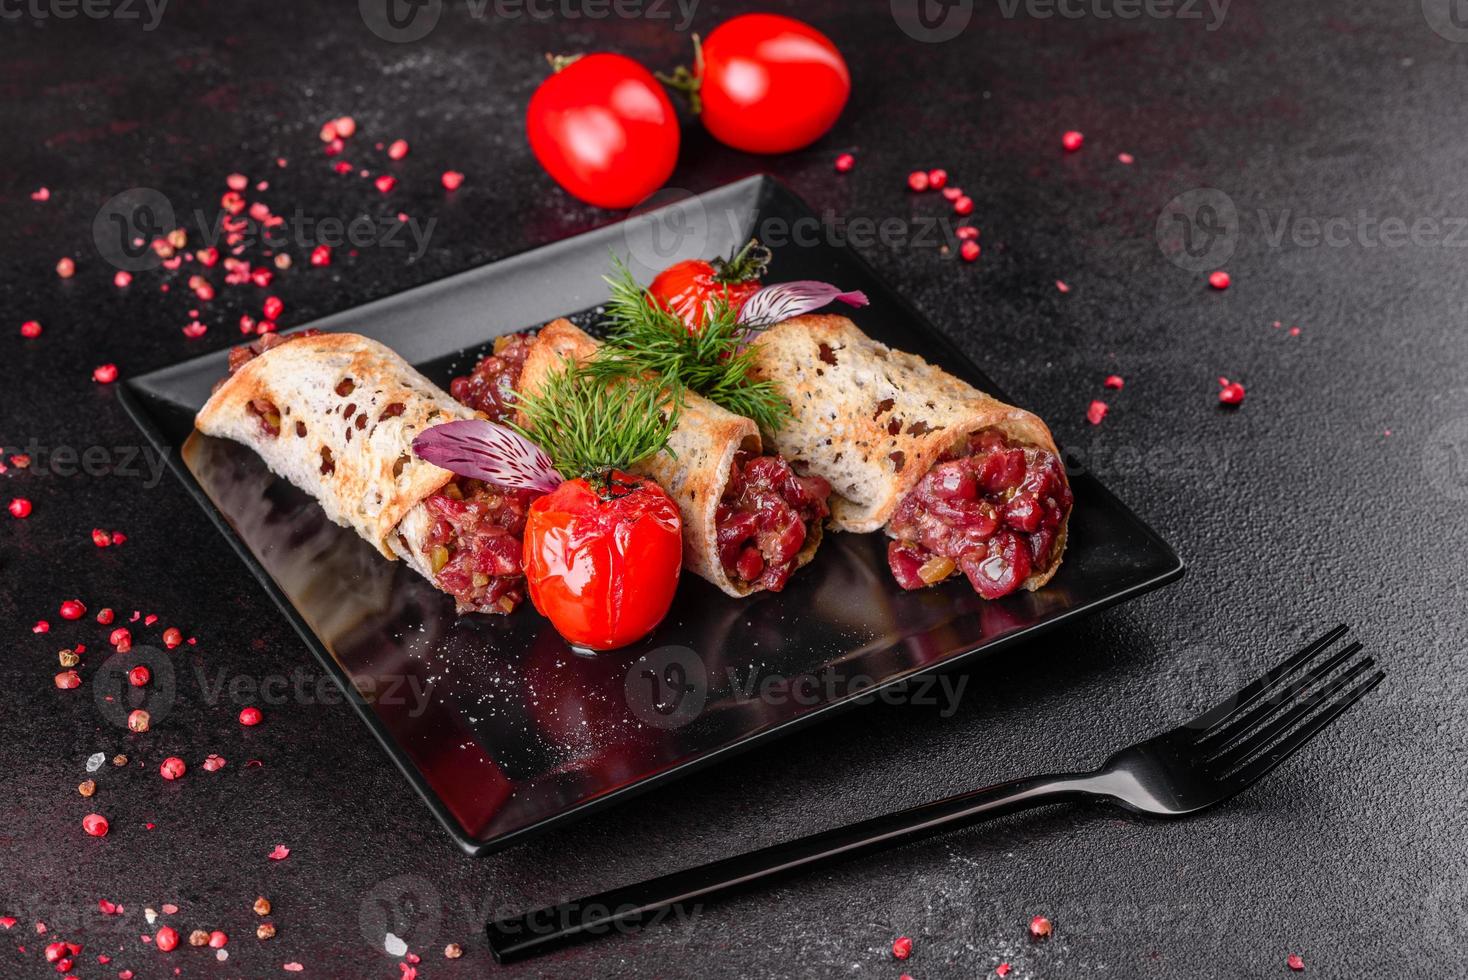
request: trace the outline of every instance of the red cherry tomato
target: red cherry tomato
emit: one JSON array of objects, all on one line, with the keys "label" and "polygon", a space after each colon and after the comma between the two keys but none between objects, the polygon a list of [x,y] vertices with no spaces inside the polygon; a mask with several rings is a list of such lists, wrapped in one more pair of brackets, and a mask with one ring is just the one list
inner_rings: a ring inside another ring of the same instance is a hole
[{"label": "red cherry tomato", "polygon": [[525,528],[523,562],[531,602],[570,643],[601,651],[626,645],[646,636],[667,615],[681,570],[682,550],[681,521],[678,507],[661,487],[652,481],[615,471],[606,499],[584,479],[571,480],[531,504]]},{"label": "red cherry tomato", "polygon": [[850,94],[850,75],[846,63],[834,44],[822,33],[800,21],[775,14],[748,14],[735,17],[715,29],[703,43],[701,65],[696,67],[703,124],[716,139],[732,147],[754,153],[782,153],[802,148],[824,135],[837,120]]},{"label": "red cherry tomato", "polygon": [[676,163],[681,134],[674,109],[661,85],[644,67],[624,56],[604,53],[584,56],[570,63],[542,82],[531,99],[527,114],[527,133],[531,148],[543,168],[568,192],[587,203],[606,208],[629,208],[645,199],[665,183]]},{"label": "red cherry tomato", "polygon": [[687,260],[676,263],[659,273],[647,287],[654,301],[664,309],[677,315],[692,332],[702,327],[710,302],[721,297],[736,314],[748,299],[761,289],[760,277],[765,272],[771,253],[756,240],[752,240],[728,259],[702,260]]}]

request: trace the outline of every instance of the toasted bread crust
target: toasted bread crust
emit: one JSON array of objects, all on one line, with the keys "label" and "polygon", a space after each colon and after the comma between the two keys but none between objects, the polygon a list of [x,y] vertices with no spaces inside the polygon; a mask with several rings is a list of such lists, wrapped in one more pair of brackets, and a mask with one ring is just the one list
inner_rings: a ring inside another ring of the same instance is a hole
[{"label": "toasted bread crust", "polygon": [[[729,578],[719,559],[715,516],[737,451],[742,449],[758,454],[763,448],[756,424],[688,391],[669,446],[673,454],[664,451],[634,465],[631,471],[659,482],[679,506],[684,521],[684,566],[731,596],[742,597],[758,590]],[[541,330],[529,353],[519,383],[519,390],[535,392],[548,374],[568,358],[578,360],[591,356],[600,345],[568,320],[558,319]],[[811,561],[821,537],[818,524],[806,541],[797,560],[797,568]]]},{"label": "toasted bread crust", "polygon": [[[296,339],[272,349],[246,363],[217,390],[196,416],[196,427],[205,434],[235,440],[255,450],[274,471],[317,499],[332,521],[354,529],[391,559],[403,550],[395,531],[413,509],[451,480],[454,474],[415,457],[410,444],[419,431],[439,422],[475,417],[475,413],[459,404],[386,346],[356,334],[334,333]],[[256,400],[268,401],[280,410],[280,433],[272,437],[249,407]],[[385,408],[402,404],[402,414],[384,416]],[[347,378],[352,382],[348,394],[337,394]]]},{"label": "toasted bread crust", "polygon": [[[942,457],[976,431],[994,427],[1016,444],[1058,452],[1048,427],[1038,416],[995,399],[920,358],[888,347],[866,336],[849,318],[832,315],[810,315],[790,319],[761,332],[754,341],[756,378],[775,382],[790,403],[793,416],[778,432],[765,434],[771,448],[785,456],[798,471],[819,474],[833,485],[831,526],[838,531],[869,532],[885,527],[902,499]],[[1025,587],[1034,590],[1052,578],[1060,564],[1068,530],[1062,524],[1051,564],[1026,578]]]}]

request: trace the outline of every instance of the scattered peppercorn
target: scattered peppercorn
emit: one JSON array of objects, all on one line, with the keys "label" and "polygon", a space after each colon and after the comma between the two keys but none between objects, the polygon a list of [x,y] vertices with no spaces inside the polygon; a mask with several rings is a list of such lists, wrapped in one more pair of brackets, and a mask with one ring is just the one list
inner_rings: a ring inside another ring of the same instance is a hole
[{"label": "scattered peppercorn", "polygon": [[95,781],[89,779],[84,781],[78,785],[78,791],[81,796],[86,797],[91,797],[96,792],[96,785]]},{"label": "scattered peppercorn", "polygon": [[449,959],[458,959],[463,955],[463,951],[459,944],[451,943],[444,948],[444,956]]},{"label": "scattered peppercorn", "polygon": [[258,939],[263,940],[268,940],[276,935],[276,928],[273,924],[266,922],[257,926],[256,933]]}]

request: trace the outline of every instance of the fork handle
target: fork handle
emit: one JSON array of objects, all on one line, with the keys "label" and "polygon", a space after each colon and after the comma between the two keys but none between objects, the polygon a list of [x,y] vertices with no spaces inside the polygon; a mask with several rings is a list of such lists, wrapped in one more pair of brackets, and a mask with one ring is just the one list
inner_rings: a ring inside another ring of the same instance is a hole
[{"label": "fork handle", "polygon": [[487,926],[489,946],[497,962],[507,963],[533,956],[578,940],[635,925],[660,921],[671,911],[677,918],[698,913],[702,899],[800,869],[813,867],[841,858],[919,839],[974,822],[1038,806],[1107,795],[1097,773],[1030,777],[976,790],[756,850],[514,917],[490,922]]}]

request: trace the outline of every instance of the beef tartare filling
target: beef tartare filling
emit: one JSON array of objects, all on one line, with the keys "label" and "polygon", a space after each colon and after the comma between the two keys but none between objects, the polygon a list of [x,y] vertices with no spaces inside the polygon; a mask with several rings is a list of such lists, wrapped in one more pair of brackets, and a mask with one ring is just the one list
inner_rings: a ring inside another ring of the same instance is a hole
[{"label": "beef tartare filling", "polygon": [[832,487],[823,477],[799,477],[782,457],[741,452],[735,456],[726,488],[715,517],[719,555],[726,574],[734,581],[779,592],[788,580],[813,525],[828,515],[827,501]]},{"label": "beef tartare filling", "polygon": [[1073,501],[1059,458],[1048,450],[1012,446],[1001,432],[989,428],[974,434],[956,457],[937,463],[903,499],[888,526],[895,539],[888,546],[889,567],[903,589],[921,589],[961,571],[980,595],[990,600],[1015,592],[1034,571],[1049,567],[1061,527]]},{"label": "beef tartare filling", "polygon": [[458,479],[423,501],[433,519],[422,547],[437,585],[464,604],[509,613],[526,597],[522,565],[522,541],[528,507],[536,495],[531,491],[507,489],[478,480]]},{"label": "beef tartare filling", "polygon": [[458,402],[487,415],[491,421],[499,422],[513,415],[514,390],[522,372],[534,337],[530,332],[496,338],[493,353],[476,364],[470,374],[453,379],[450,386],[450,394]]}]

